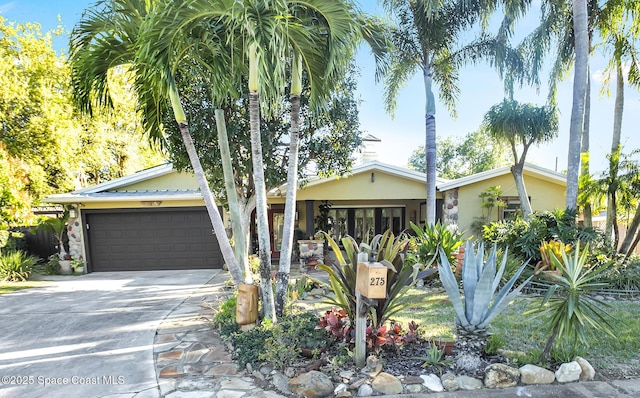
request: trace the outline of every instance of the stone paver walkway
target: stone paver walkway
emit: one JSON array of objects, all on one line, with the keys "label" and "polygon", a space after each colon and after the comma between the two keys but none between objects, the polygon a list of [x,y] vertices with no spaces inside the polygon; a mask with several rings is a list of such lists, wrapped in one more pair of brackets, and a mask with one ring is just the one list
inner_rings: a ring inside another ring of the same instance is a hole
[{"label": "stone paver walkway", "polygon": [[228,273],[220,270],[208,283],[187,299],[170,314],[160,325],[155,336],[154,355],[156,370],[161,396],[169,398],[209,397],[226,398],[277,398],[282,396],[255,386],[253,378],[248,376],[246,370],[239,371],[235,361],[233,361],[217,331],[213,330],[211,322],[214,312],[212,305],[216,305],[232,294],[232,290],[225,288],[225,282],[228,278]]}]

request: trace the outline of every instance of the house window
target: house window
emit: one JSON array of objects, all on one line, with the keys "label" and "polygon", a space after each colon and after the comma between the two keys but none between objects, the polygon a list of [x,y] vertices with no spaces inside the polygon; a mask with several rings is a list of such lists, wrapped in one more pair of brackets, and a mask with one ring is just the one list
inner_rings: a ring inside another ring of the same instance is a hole
[{"label": "house window", "polygon": [[384,233],[387,229],[391,229],[396,236],[400,234],[405,227],[405,209],[401,207],[379,208],[336,208],[329,210],[328,216],[331,227],[328,232],[333,239],[340,244],[343,237],[350,235],[358,242],[368,242],[374,237],[376,233]]},{"label": "house window", "polygon": [[402,208],[382,208],[382,219],[381,230],[383,233],[389,229],[391,229],[394,235],[399,235],[404,228],[404,223],[402,217]]},{"label": "house window", "polygon": [[373,208],[368,208],[366,209],[355,209],[354,214],[355,227],[354,236],[357,242],[368,241],[372,239],[375,234],[375,212]]},{"label": "house window", "polygon": [[331,227],[329,234],[335,241],[340,242],[348,233],[348,226],[347,209],[330,209],[329,212],[329,220]]},{"label": "house window", "polygon": [[[500,220],[510,220],[514,219],[517,215],[521,214],[521,202],[518,196],[508,196],[506,197],[500,197],[500,201],[505,205],[499,208],[499,214]],[[529,202],[531,199],[529,196]]]}]

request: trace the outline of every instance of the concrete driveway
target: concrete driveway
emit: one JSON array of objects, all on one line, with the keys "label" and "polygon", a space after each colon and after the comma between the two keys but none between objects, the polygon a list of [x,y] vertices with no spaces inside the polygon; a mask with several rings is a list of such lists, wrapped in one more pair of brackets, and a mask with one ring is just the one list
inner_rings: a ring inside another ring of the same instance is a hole
[{"label": "concrete driveway", "polygon": [[0,397],[159,397],[159,392],[153,358],[153,342],[157,327],[169,313],[200,288],[221,270],[191,270],[187,271],[163,271],[96,273],[75,277],[60,277],[47,286],[0,295]]}]

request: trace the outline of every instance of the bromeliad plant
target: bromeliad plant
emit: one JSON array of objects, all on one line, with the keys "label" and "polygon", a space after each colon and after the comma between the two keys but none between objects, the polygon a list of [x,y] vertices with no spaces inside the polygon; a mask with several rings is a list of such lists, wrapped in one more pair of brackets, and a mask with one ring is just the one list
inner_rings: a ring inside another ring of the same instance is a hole
[{"label": "bromeliad plant", "polygon": [[561,344],[568,343],[576,346],[578,342],[587,345],[586,335],[588,330],[601,330],[615,338],[608,309],[611,308],[608,304],[592,297],[588,294],[607,286],[607,282],[602,282],[600,278],[608,265],[590,266],[587,263],[589,251],[587,243],[581,251],[579,240],[570,254],[563,246],[559,256],[550,251],[550,259],[555,269],[559,270],[561,274],[549,274],[551,282],[547,286],[547,292],[541,299],[536,301],[536,306],[524,314],[548,317],[543,325],[551,332],[540,358],[540,362],[544,361],[554,345],[556,338]]},{"label": "bromeliad plant", "polygon": [[386,299],[375,299],[377,305],[371,307],[370,316],[373,328],[379,328],[392,316],[406,309],[423,305],[427,300],[427,295],[409,298],[406,294],[418,281],[434,273],[436,269],[424,269],[423,265],[418,263],[411,266],[404,264],[404,258],[409,240],[404,234],[396,238],[391,231],[387,231],[383,234],[375,236],[370,244],[363,243],[359,245],[350,235],[341,240],[346,254],[345,259],[339,246],[328,234],[324,233],[324,237],[332,249],[338,264],[321,264],[316,267],[329,273],[329,284],[319,281],[314,282],[324,285],[332,291],[333,295],[326,295],[324,303],[332,305],[344,310],[349,319],[354,320],[356,313],[356,287],[357,257],[360,252],[368,252],[370,260],[377,261],[387,267]]},{"label": "bromeliad plant", "polygon": [[497,264],[496,244],[485,260],[484,244],[480,242],[476,251],[472,242],[468,241],[466,245],[462,273],[462,287],[463,293],[461,294],[458,283],[449,265],[447,256],[444,250],[440,250],[441,262],[438,267],[440,278],[455,311],[457,337],[456,344],[458,348],[464,347],[468,354],[479,357],[486,344],[489,333],[490,323],[516,296],[529,281],[531,277],[512,290],[513,286],[525,267],[526,263],[520,267],[504,286],[495,294],[496,290],[501,284],[501,280],[507,260],[506,250],[503,256],[499,268]]}]

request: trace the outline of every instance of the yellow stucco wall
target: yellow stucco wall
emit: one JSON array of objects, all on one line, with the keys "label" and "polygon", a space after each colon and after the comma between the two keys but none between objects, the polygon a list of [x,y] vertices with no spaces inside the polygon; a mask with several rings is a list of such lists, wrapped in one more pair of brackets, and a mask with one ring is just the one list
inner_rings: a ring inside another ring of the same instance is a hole
[{"label": "yellow stucco wall", "polygon": [[[518,195],[513,177],[510,173],[461,187],[460,186],[458,194],[458,226],[461,231],[469,231],[471,224],[476,218],[482,216],[481,202],[479,195],[488,188],[492,186],[499,185],[503,192],[502,196],[512,196],[517,197]],[[528,195],[531,199],[531,204],[533,211],[537,211],[552,210],[565,207],[565,185],[553,180],[545,179],[538,176],[529,174],[525,170],[524,179]],[[498,209],[493,209],[492,214],[490,216],[490,221],[496,221],[498,217]]]},{"label": "yellow stucco wall", "polygon": [[124,187],[117,189],[118,191],[147,190],[172,190],[195,189],[199,188],[195,175],[188,173],[183,173],[173,172],[171,173]]},{"label": "yellow stucco wall", "polygon": [[374,171],[374,182],[371,182],[371,172],[365,172],[352,176],[337,179],[317,185],[308,186],[298,192],[298,200],[330,200],[334,201],[343,200],[370,200],[374,198],[379,200],[394,199],[409,199],[420,198],[426,196],[425,183],[392,175],[378,171]]}]

